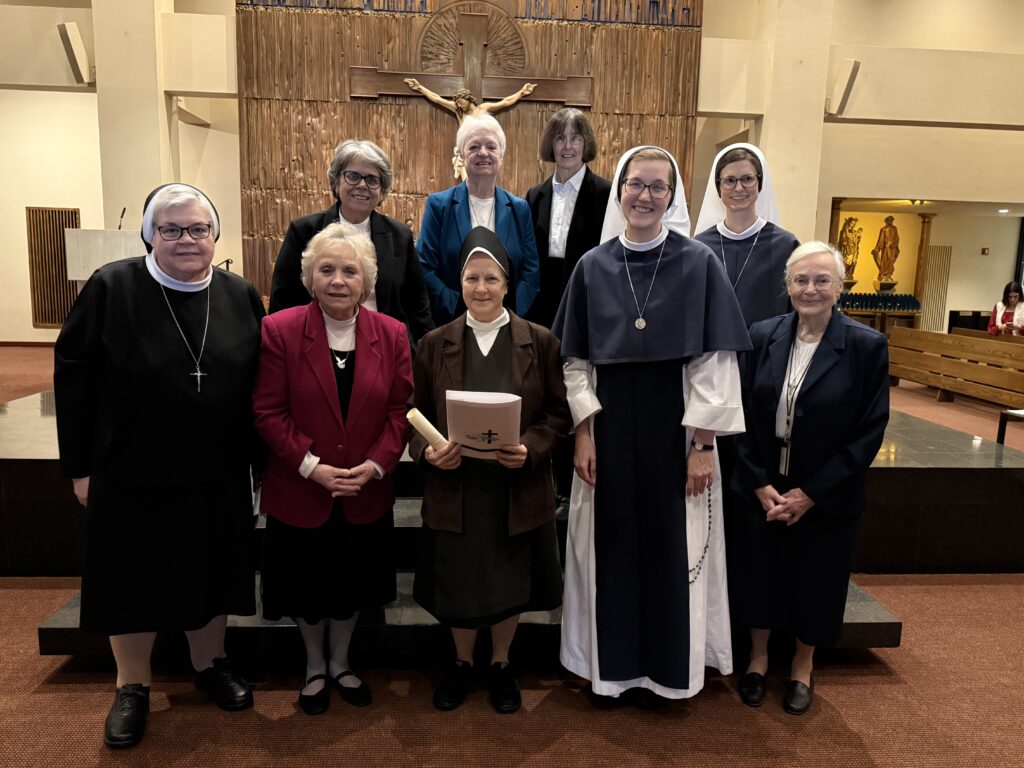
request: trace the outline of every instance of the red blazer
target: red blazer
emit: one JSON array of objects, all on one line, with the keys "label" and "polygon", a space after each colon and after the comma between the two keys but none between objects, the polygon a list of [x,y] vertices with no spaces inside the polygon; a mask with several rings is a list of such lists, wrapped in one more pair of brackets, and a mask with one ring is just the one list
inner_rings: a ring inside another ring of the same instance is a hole
[{"label": "red blazer", "polygon": [[394,504],[392,476],[405,447],[406,407],[413,385],[407,328],[397,320],[361,307],[356,321],[355,374],[346,420],[342,419],[323,317],[317,300],[306,306],[291,308],[263,318],[260,362],[253,398],[256,426],[271,452],[262,483],[261,510],[295,527],[312,528],[326,523],[334,503],[328,491],[297,471],[308,450],[333,467],[352,468],[371,458],[387,473],[382,480],[371,479],[355,497],[344,497],[344,516],[351,523],[369,523],[382,517]]}]

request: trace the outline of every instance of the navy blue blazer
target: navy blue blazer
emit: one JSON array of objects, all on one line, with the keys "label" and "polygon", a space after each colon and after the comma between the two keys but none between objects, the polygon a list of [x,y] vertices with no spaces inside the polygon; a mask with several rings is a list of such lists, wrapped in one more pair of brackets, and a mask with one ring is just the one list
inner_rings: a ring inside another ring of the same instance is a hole
[{"label": "navy blue blazer", "polygon": [[867,471],[881,445],[889,416],[888,349],[886,336],[834,310],[796,399],[788,477],[779,475],[780,443],[775,434],[776,411],[781,395],[798,316],[794,312],[754,323],[749,330],[753,349],[739,353],[746,432],[736,438],[737,465],[732,482],[733,490],[750,499],[755,489],[770,484],[781,493],[799,487],[820,507],[844,516],[858,515],[864,504],[864,482]]},{"label": "navy blue blazer", "polygon": [[[470,205],[467,186],[465,182],[442,192],[428,196],[416,247],[426,282],[434,322],[439,327],[455,318],[461,308],[460,252],[463,240],[472,229]],[[525,317],[539,291],[539,264],[530,211],[527,202],[496,186],[495,193],[495,232],[506,248],[514,271],[516,290],[515,313]]]}]

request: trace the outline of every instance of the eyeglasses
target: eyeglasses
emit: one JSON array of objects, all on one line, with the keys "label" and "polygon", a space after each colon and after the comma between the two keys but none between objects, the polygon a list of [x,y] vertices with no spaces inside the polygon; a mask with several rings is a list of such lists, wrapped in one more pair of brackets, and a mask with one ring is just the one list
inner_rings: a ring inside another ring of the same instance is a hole
[{"label": "eyeglasses", "polygon": [[211,233],[211,225],[204,223],[197,223],[184,228],[177,225],[161,225],[156,228],[162,239],[166,241],[178,241],[185,231],[195,240],[200,240],[209,237]]},{"label": "eyeglasses", "polygon": [[791,279],[792,284],[803,290],[813,283],[814,289],[821,290],[829,288],[833,283],[838,282],[837,278],[829,275],[818,275],[812,279],[804,275],[799,275]]},{"label": "eyeglasses", "polygon": [[663,182],[657,181],[651,184],[645,184],[640,179],[630,178],[625,181],[624,186],[625,190],[631,195],[638,196],[646,189],[650,191],[650,196],[654,199],[665,199],[671,192],[673,187]]},{"label": "eyeglasses", "polygon": [[376,190],[382,186],[382,178],[373,174],[361,174],[355,171],[347,170],[341,172],[341,176],[345,182],[352,186],[357,186],[362,180],[370,190]]},{"label": "eyeglasses", "polygon": [[719,179],[720,188],[725,189],[731,189],[735,188],[738,182],[744,188],[753,188],[758,182],[761,176],[757,175],[746,174],[740,177],[726,176]]}]

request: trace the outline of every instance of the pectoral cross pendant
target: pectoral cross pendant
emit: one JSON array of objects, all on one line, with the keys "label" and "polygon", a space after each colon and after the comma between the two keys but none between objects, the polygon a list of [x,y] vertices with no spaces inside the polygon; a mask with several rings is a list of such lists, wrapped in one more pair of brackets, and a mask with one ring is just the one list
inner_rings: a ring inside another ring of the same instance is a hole
[{"label": "pectoral cross pendant", "polygon": [[197,393],[201,391],[201,377],[207,376],[208,374],[202,372],[197,365],[195,372],[188,374],[196,378]]}]

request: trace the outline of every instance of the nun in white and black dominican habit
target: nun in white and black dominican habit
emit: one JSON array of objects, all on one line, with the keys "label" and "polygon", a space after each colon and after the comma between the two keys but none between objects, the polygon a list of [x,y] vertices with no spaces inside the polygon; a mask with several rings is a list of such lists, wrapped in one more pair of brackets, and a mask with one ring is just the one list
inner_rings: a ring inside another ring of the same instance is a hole
[{"label": "nun in white and black dominican habit", "polygon": [[703,687],[705,664],[730,674],[732,661],[721,514],[721,491],[714,448],[715,435],[744,431],[736,352],[750,347],[741,312],[720,263],[706,246],[689,239],[683,186],[674,157],[658,147],[637,147],[620,158],[605,223],[611,238],[585,255],[575,269],[552,329],[560,340],[568,398],[576,430],[576,469],[571,502],[562,625],[561,661],[567,669],[591,681],[594,693],[611,697],[639,688],[642,703],[654,694],[675,699],[693,696]]},{"label": "nun in white and black dominican habit", "polygon": [[746,325],[791,311],[787,290],[779,276],[785,273],[786,260],[800,243],[792,233],[782,228],[780,215],[768,166],[762,151],[752,144],[737,143],[720,150],[713,163],[700,213],[694,231],[694,238],[708,246],[721,261],[736,294]]},{"label": "nun in white and black dominican habit", "polygon": [[108,263],[92,274],[67,317],[55,346],[55,388],[60,459],[64,473],[74,479],[75,495],[87,509],[80,623],[81,629],[109,636],[117,668],[117,692],[105,725],[105,743],[112,748],[130,747],[140,741],[145,729],[151,679],[150,656],[157,630],[186,631],[197,684],[223,709],[238,710],[252,705],[252,691],[224,656],[226,615],[255,613],[250,466],[257,444],[250,399],[257,369],[263,304],[255,288],[240,277],[211,266],[220,225],[216,209],[204,193],[184,183],[159,187],[147,198],[141,230],[148,255]]}]

